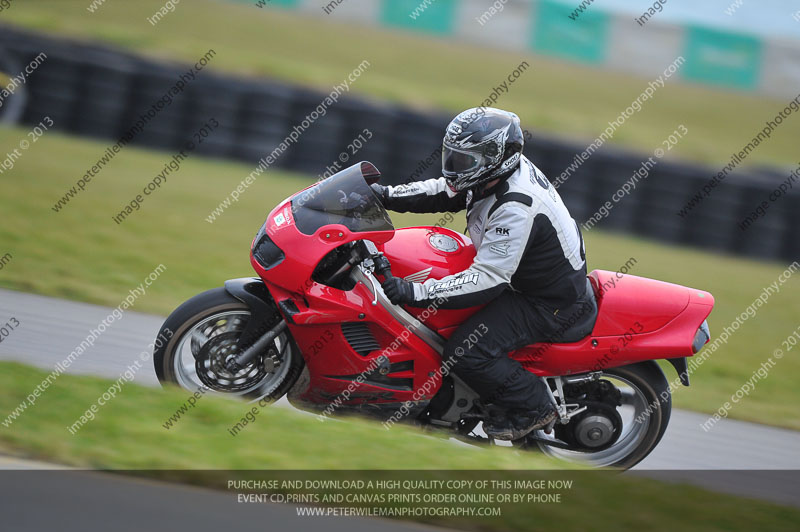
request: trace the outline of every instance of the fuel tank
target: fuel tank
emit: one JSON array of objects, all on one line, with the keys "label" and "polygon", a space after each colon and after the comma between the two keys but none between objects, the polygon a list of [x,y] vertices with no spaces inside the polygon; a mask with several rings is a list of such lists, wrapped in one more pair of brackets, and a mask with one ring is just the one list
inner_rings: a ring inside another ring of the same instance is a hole
[{"label": "fuel tank", "polygon": [[[392,275],[411,281],[421,283],[429,279],[439,279],[466,269],[471,265],[476,254],[475,248],[468,236],[442,227],[409,227],[395,230],[395,236],[383,245],[383,251],[392,264]],[[404,307],[413,315],[445,337],[449,337],[458,325],[482,307],[476,306],[465,309],[453,309],[425,308]]]}]

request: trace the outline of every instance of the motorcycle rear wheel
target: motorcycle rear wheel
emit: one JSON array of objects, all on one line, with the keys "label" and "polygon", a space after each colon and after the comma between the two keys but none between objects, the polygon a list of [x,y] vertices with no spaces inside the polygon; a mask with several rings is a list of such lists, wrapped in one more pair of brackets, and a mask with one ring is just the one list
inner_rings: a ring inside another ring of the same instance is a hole
[{"label": "motorcycle rear wheel", "polygon": [[216,288],[195,296],[176,309],[163,324],[160,333],[170,339],[156,350],[153,357],[155,370],[160,382],[175,384],[193,393],[202,389],[227,395],[236,395],[251,402],[266,398],[270,403],[282,397],[297,380],[304,366],[304,362],[299,350],[287,330],[278,335],[269,347],[250,364],[235,374],[225,371],[223,364],[225,357],[235,352],[237,342],[251,315],[248,306],[232,296],[223,288]]},{"label": "motorcycle rear wheel", "polygon": [[540,441],[554,438],[541,431],[535,431],[532,438],[514,443],[517,447],[538,449],[547,455],[593,467],[611,467],[625,469],[632,467],[645,458],[658,444],[666,431],[671,413],[671,396],[668,382],[661,368],[655,362],[649,361],[604,370],[601,378],[610,380],[622,393],[622,405],[618,410],[623,420],[622,432],[613,445],[601,451],[592,452],[564,449]]}]

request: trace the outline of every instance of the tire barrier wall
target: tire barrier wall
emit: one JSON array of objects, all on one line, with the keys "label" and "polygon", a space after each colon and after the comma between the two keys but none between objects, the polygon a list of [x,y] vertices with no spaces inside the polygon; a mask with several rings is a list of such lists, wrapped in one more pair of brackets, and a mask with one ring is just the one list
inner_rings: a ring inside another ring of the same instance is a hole
[{"label": "tire barrier wall", "polygon": [[[739,223],[789,177],[793,169],[736,170],[684,217],[677,213],[721,169],[660,161],[629,195],[619,201],[597,227],[634,234],[662,241],[761,258],[794,260],[800,257],[798,179],[788,193],[769,203],[768,210],[743,231]],[[15,112],[19,123],[33,125],[49,115],[60,131],[94,138],[118,140],[189,68],[185,65],[160,63],[104,47],[51,38],[0,25],[0,69],[20,68],[43,51],[48,57],[25,82],[24,108]],[[207,69],[202,72],[132,140],[134,145],[172,151],[180,148],[189,136],[213,116],[221,125],[198,149],[198,153],[254,163],[267,156],[325,98],[325,93],[267,80],[220,76]],[[272,166],[318,176],[335,163],[345,147],[367,127],[373,134],[350,162],[369,160],[384,172],[384,182],[393,184],[439,176],[440,158],[438,150],[450,114],[423,114],[396,106],[344,96],[282,153]],[[647,156],[604,146],[558,187],[562,197],[579,223],[589,220],[640,167]],[[541,137],[533,131],[526,146],[526,154],[554,181],[587,146]]]}]

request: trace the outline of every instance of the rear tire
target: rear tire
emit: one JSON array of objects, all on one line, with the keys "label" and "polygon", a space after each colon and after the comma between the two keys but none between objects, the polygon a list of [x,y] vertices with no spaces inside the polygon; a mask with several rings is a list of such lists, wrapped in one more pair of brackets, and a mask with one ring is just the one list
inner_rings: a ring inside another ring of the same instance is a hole
[{"label": "rear tire", "polygon": [[[653,360],[604,370],[603,377],[626,385],[629,389],[626,395],[628,401],[622,406],[634,411],[623,422],[623,432],[618,441],[608,449],[595,452],[580,452],[561,449],[539,442],[535,444],[544,454],[595,467],[612,467],[624,469],[631,468],[645,458],[658,444],[666,431],[671,414],[671,395],[668,382],[660,367]],[[540,439],[548,437],[541,431],[536,431],[535,436]],[[532,447],[531,443],[524,442],[523,447]]]},{"label": "rear tire", "polygon": [[[248,306],[228,293],[224,288],[216,288],[197,295],[181,305],[165,321],[159,333],[169,340],[155,350],[153,359],[155,371],[160,382],[175,384],[193,393],[204,387],[218,393],[229,395],[238,395],[250,401],[266,398],[271,402],[280,398],[293,386],[304,366],[304,361],[295,343],[287,330],[278,335],[269,349],[260,355],[249,368],[249,372],[237,380],[230,375],[222,383],[212,380],[209,376],[223,375],[217,362],[227,353],[231,353],[239,336],[251,315]],[[199,356],[201,363],[195,362]],[[274,365],[276,358],[280,363]]]}]

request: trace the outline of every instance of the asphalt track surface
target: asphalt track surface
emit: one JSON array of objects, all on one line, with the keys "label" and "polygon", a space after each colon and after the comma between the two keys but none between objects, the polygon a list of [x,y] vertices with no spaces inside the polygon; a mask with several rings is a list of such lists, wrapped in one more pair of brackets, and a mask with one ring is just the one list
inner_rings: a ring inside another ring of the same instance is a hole
[{"label": "asphalt track surface", "polygon": [[365,532],[446,532],[446,529],[387,519],[332,516],[298,516],[296,507],[292,505],[267,503],[249,504],[238,503],[236,494],[93,471],[64,470],[54,474],[49,464],[0,457],[0,509],[4,509],[2,530],[17,532],[39,532],[49,530],[63,532],[111,531],[120,532],[162,531],[185,532],[284,531]]},{"label": "asphalt track surface", "polygon": [[[629,474],[652,476],[668,480],[698,484],[711,489],[762,498],[800,507],[800,432],[726,419],[717,423],[712,430],[706,432],[700,426],[709,416],[686,411],[673,410],[669,427],[659,446]],[[50,370],[67,356],[111,312],[109,308],[0,289],[0,324],[13,317],[20,321],[17,329],[0,344],[0,360],[13,360]],[[155,338],[163,321],[163,317],[138,313],[128,310],[100,336],[93,346],[68,368],[68,374],[88,374],[116,379]],[[134,382],[155,387],[158,383],[150,362],[135,374]],[[747,483],[741,481],[742,474],[732,470],[750,470]]]}]

